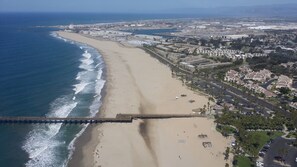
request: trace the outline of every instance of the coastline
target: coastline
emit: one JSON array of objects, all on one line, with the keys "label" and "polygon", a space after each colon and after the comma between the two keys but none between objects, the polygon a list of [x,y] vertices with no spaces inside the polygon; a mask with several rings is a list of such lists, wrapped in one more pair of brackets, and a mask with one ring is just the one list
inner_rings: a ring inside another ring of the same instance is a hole
[{"label": "coastline", "polygon": [[[194,118],[191,119],[153,120],[145,121],[137,120],[130,124],[112,124],[90,125],[75,144],[76,149],[68,165],[71,166],[195,166],[199,165],[204,166],[225,166],[226,162],[223,157],[223,153],[230,142],[219,134],[215,129],[213,121],[205,118]],[[87,44],[97,49],[103,57],[103,59],[106,64],[106,84],[104,90],[103,103],[97,116],[104,117],[114,117],[118,113],[185,113],[189,113],[196,108],[201,107],[207,103],[207,98],[199,95],[182,86],[178,80],[171,78],[169,69],[151,57],[141,49],[137,48],[127,48],[115,42],[107,41],[101,41],[85,37],[77,34],[62,32],[57,33],[64,38]],[[203,133],[209,135],[206,141],[210,141],[214,144],[212,148],[203,148],[202,143],[203,141],[196,136]],[[174,97],[183,93],[189,95],[185,98],[176,99]],[[188,99],[195,99],[196,103],[192,104],[188,103]]]},{"label": "coastline", "polygon": [[[86,150],[91,150],[95,148],[100,141],[99,138],[96,137],[97,131],[96,129],[101,127],[101,125],[99,124],[90,124],[86,129],[83,134],[79,137],[77,139],[75,143],[75,149],[72,156],[67,165],[68,166],[74,167],[89,166],[95,166],[89,162],[93,162],[94,159],[92,157],[86,156],[82,158],[84,155],[88,155],[92,153]],[[103,69],[103,79],[106,81],[101,93],[102,97],[102,104],[98,110],[98,112],[95,117],[105,117],[105,113],[100,111],[104,110],[104,109],[106,102],[104,102],[107,98],[108,94],[107,94],[109,86],[107,85],[111,82],[108,79],[108,71],[107,69]]]}]

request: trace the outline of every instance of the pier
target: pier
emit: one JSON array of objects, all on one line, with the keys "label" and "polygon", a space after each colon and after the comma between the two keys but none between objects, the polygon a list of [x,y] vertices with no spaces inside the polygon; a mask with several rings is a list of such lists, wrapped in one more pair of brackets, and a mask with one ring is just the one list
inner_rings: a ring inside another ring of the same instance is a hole
[{"label": "pier", "polygon": [[96,117],[92,118],[78,117],[69,117],[65,118],[51,117],[0,117],[0,124],[54,124],[58,123],[69,124],[88,124],[109,123],[131,123],[134,121],[132,120],[141,119],[162,119],[183,118],[204,117],[205,117],[205,115],[195,114],[117,114],[116,118],[102,118]]}]

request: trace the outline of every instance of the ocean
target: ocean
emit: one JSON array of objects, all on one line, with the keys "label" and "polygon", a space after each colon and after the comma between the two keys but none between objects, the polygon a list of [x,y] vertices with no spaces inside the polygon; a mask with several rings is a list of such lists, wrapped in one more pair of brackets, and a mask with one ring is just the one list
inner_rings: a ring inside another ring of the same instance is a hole
[{"label": "ocean", "polygon": [[[104,63],[100,54],[97,50],[84,44],[74,42],[59,37],[53,32],[58,29],[48,27],[52,25],[60,25],[128,21],[146,19],[169,18],[183,17],[182,16],[166,15],[138,15],[106,14],[65,14],[61,13],[57,14],[45,13],[0,13],[0,116],[37,116],[60,117],[69,117],[73,116],[88,117],[95,116],[101,104],[102,96],[101,92],[105,84],[104,75]],[[26,125],[3,125],[0,125],[0,166],[8,166],[47,167],[51,166],[56,167],[66,166],[74,150],[74,142],[84,131],[87,125],[68,125],[56,124],[50,125],[46,124]]]}]

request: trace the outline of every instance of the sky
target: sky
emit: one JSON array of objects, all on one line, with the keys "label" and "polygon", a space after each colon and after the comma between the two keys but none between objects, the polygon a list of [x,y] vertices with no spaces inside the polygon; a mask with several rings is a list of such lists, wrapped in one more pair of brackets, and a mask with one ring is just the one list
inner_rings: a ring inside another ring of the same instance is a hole
[{"label": "sky", "polygon": [[292,3],[297,4],[297,0],[0,0],[0,12],[91,12],[104,13],[108,12],[115,13],[135,13],[166,12],[172,12],[175,10],[191,8],[211,8],[218,7],[241,6],[255,6],[260,5],[283,4],[290,4]]}]

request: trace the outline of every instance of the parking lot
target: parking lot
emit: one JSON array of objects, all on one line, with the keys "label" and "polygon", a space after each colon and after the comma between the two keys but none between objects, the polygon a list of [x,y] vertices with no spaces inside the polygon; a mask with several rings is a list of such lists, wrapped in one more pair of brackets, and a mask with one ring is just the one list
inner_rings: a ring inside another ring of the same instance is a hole
[{"label": "parking lot", "polygon": [[[264,167],[281,167],[286,166],[297,167],[296,156],[297,158],[297,148],[289,145],[288,143],[292,142],[294,140],[285,139],[281,137],[277,137],[270,145],[270,147],[267,151],[264,156]],[[284,162],[280,162],[275,159],[279,159],[280,157],[283,161]]]}]

